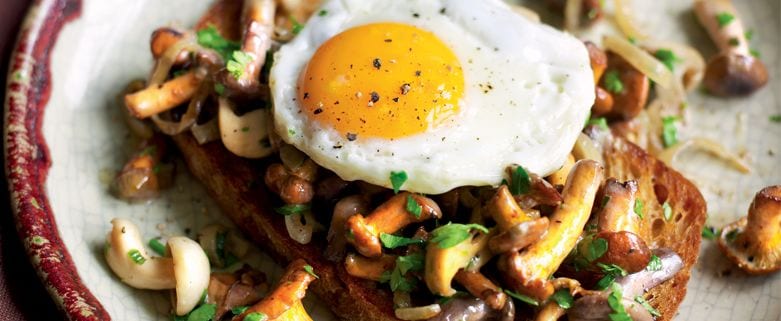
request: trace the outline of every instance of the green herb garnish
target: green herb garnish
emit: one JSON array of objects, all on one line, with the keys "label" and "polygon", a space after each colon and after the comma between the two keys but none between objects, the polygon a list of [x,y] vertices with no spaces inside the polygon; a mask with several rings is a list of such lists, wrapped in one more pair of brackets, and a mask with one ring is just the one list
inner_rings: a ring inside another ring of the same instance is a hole
[{"label": "green herb garnish", "polygon": [[636,199],[634,205],[634,211],[637,216],[641,219],[645,218],[643,216],[644,202],[640,199]]},{"label": "green herb garnish", "polygon": [[613,312],[614,313],[609,314],[610,321],[632,321],[631,317],[626,311],[624,306],[622,302],[622,290],[620,285],[614,283],[612,286],[612,291],[608,298],[608,304]]},{"label": "green herb garnish", "polygon": [[728,232],[725,237],[726,237],[726,240],[731,243],[735,241],[739,234],[739,231],[736,229]]},{"label": "green herb garnish", "polygon": [[413,278],[409,278],[405,277],[405,274],[410,271],[418,271],[423,269],[425,260],[422,253],[417,253],[406,256],[401,256],[397,257],[395,266],[393,270],[390,274],[390,278],[389,278],[391,290],[396,291],[409,292],[413,290],[416,285],[416,280]]},{"label": "green herb garnish", "polygon": [[159,238],[153,238],[148,241],[148,246],[156,253],[161,256],[165,256],[166,249],[165,245],[161,242]]},{"label": "green herb garnish", "polygon": [[249,307],[250,306],[237,306],[239,307],[234,307],[231,309],[231,313],[235,315],[239,315],[245,312]]},{"label": "green herb garnish", "polygon": [[275,208],[274,207],[274,211],[278,213],[286,216],[303,213],[304,212],[309,210],[310,206],[307,204],[291,204],[283,206]]},{"label": "green herb garnish", "polygon": [[245,321],[264,321],[268,320],[268,316],[266,314],[259,312],[254,312],[249,314],[242,320]]},{"label": "green herb garnish", "polygon": [[733,38],[735,37],[731,38],[730,38],[728,42],[730,46],[739,46],[740,44],[740,42],[738,38]]},{"label": "green herb garnish", "polygon": [[322,11],[321,9],[318,13],[318,16],[326,16],[328,13],[328,11],[324,9]]},{"label": "green herb garnish", "polygon": [[777,115],[773,115],[769,116],[769,120],[772,122],[781,123],[781,114],[775,114]]},{"label": "green herb garnish", "polygon": [[667,49],[658,49],[653,55],[662,62],[670,71],[674,71],[674,64],[679,61],[676,55],[671,50]]},{"label": "green herb garnish", "polygon": [[720,233],[720,231],[712,227],[706,226],[707,227],[703,227],[702,233],[702,237],[703,237],[709,240],[715,240],[718,236]]},{"label": "green herb garnish", "polygon": [[204,47],[212,49],[219,53],[223,58],[224,60],[228,60],[232,52],[239,50],[240,44],[237,42],[230,41],[221,36],[218,31],[214,26],[209,26],[209,27],[199,30],[196,35],[198,44]]},{"label": "green herb garnish", "polygon": [[560,307],[564,309],[568,309],[572,306],[573,302],[573,297],[568,289],[558,289],[551,297]]},{"label": "green herb garnish", "polygon": [[380,233],[380,239],[382,244],[385,248],[392,249],[404,246],[415,244],[423,244],[424,240],[420,239],[408,238],[385,233]]},{"label": "green herb garnish", "polygon": [[732,14],[725,12],[724,12],[717,14],[716,17],[719,27],[723,27],[727,25],[732,22],[735,18]]},{"label": "green herb garnish", "polygon": [[607,90],[613,93],[618,94],[622,93],[624,90],[624,86],[619,76],[619,72],[615,70],[611,70],[605,74],[604,82]]},{"label": "green herb garnish", "polygon": [[591,241],[588,245],[586,252],[584,255],[588,262],[592,262],[598,259],[606,253],[608,249],[608,244],[606,240],[602,238],[596,238]]},{"label": "green herb garnish", "polygon": [[638,297],[635,297],[634,301],[642,305],[652,316],[657,317],[661,317],[661,313],[653,307],[641,296],[636,296]]},{"label": "green herb garnish", "polygon": [[146,259],[140,252],[138,249],[130,249],[127,254],[133,262],[139,265],[141,265],[145,263]]},{"label": "green herb garnish", "polygon": [[188,314],[184,320],[191,321],[208,321],[213,320],[216,312],[216,304],[202,304],[193,310]]},{"label": "green herb garnish", "polygon": [[606,130],[609,129],[607,121],[605,117],[597,117],[595,118],[591,118],[587,123],[587,125],[594,125]]},{"label": "green herb garnish", "polygon": [[431,234],[430,242],[438,245],[442,249],[446,249],[454,246],[470,238],[470,230],[475,229],[487,234],[490,231],[485,227],[479,224],[457,224],[449,223],[435,229]]},{"label": "green herb garnish", "polygon": [[656,255],[652,255],[650,260],[646,268],[646,270],[651,271],[659,271],[663,268],[661,259],[657,256]]},{"label": "green herb garnish", "polygon": [[305,26],[295,19],[293,16],[290,16],[290,19],[292,24],[292,28],[291,30],[294,35],[295,35],[299,34],[304,27]]},{"label": "green herb garnish", "polygon": [[408,177],[406,172],[404,171],[396,172],[392,171],[390,174],[390,179],[392,187],[394,191],[394,193],[398,194],[402,185],[407,181]]},{"label": "green herb garnish", "polygon": [[517,166],[513,172],[512,172],[510,184],[509,188],[512,195],[520,195],[525,194],[529,192],[531,188],[531,179],[529,175],[525,169],[521,166]]},{"label": "green herb garnish", "polygon": [[303,270],[304,268],[304,271],[316,278],[319,279],[319,276],[315,274],[314,270],[312,266],[307,264],[308,265],[304,265]]},{"label": "green herb garnish", "polygon": [[515,292],[510,290],[505,289],[504,292],[508,295],[520,301],[533,306],[539,306],[539,303],[534,299],[528,296],[521,294]]},{"label": "green herb garnish", "polygon": [[254,58],[251,54],[241,51],[236,50],[232,54],[232,58],[226,63],[226,68],[231,75],[236,79],[241,78],[248,64],[251,63]]},{"label": "green herb garnish", "polygon": [[675,124],[678,118],[674,116],[667,116],[662,118],[663,125],[662,134],[662,138],[664,147],[668,148],[674,145],[678,142],[677,135],[677,128]]},{"label": "green herb garnish", "polygon": [[421,215],[422,211],[422,206],[418,204],[416,200],[411,196],[413,195],[407,195],[407,199],[405,208],[407,212],[414,216],[414,217],[419,219]]}]

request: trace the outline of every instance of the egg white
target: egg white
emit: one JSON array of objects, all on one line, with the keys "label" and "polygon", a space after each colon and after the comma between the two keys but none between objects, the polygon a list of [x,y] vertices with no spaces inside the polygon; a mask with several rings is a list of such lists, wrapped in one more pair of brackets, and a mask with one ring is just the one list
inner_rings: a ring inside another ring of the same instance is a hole
[{"label": "egg white", "polygon": [[[390,187],[389,173],[393,171],[405,171],[409,177],[402,189],[421,193],[439,194],[460,186],[499,185],[507,165],[520,164],[532,172],[545,176],[563,164],[584,124],[594,100],[594,84],[587,51],[580,41],[555,29],[529,20],[515,13],[501,0],[413,0],[397,1],[375,0],[330,0],[323,5],[324,16],[314,15],[294,40],[283,46],[275,55],[270,77],[275,130],[288,143],[300,149],[320,165],[334,172],[345,180],[363,180],[376,185]],[[448,45],[461,62],[465,80],[465,90],[458,114],[442,124],[423,133],[399,139],[361,138],[351,142],[333,128],[322,126],[305,116],[296,100],[296,86],[299,75],[320,45],[335,35],[352,27],[377,22],[395,22],[409,24],[432,32]]]}]

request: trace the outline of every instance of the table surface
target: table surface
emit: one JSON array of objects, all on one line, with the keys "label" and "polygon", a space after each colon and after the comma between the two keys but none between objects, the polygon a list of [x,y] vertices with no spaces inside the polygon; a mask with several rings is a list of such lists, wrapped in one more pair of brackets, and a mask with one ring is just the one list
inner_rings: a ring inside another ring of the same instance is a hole
[{"label": "table surface", "polygon": [[[7,183],[4,178],[0,182],[0,205],[4,209],[0,215],[0,320],[55,320],[63,317],[36,275],[32,267],[17,235],[13,218],[11,213]],[[5,87],[8,63],[18,27],[31,0],[3,0],[0,12],[0,101],[5,102]]]}]

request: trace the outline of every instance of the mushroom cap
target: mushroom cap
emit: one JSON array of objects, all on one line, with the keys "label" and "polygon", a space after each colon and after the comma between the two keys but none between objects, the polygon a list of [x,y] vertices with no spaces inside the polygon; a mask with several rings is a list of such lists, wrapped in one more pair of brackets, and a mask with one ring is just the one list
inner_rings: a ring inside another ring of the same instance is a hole
[{"label": "mushroom cap", "polygon": [[173,266],[176,284],[175,289],[175,311],[176,315],[184,315],[192,310],[201,300],[202,295],[207,289],[209,284],[211,271],[209,261],[207,255],[197,242],[186,237],[179,236],[169,238],[168,242],[168,246],[173,262]]},{"label": "mushroom cap", "polygon": [[748,55],[729,52],[724,52],[714,57],[708,62],[704,79],[704,83],[706,87],[712,94],[723,97],[742,96],[749,95],[766,84],[768,80],[768,75],[766,67],[760,60]]},{"label": "mushroom cap", "polygon": [[771,273],[781,269],[781,186],[771,186],[763,189],[756,195],[749,209],[748,217],[744,217],[724,227],[718,240],[719,248],[730,260],[747,273],[757,275]]},{"label": "mushroom cap", "polygon": [[651,257],[651,251],[642,238],[634,233],[626,231],[612,232],[608,231],[604,231],[597,234],[595,238],[601,238],[606,240],[608,245],[608,249],[606,253],[597,260],[597,262],[608,264],[616,264],[625,270],[629,273],[633,273],[641,271],[645,269],[649,262]]}]

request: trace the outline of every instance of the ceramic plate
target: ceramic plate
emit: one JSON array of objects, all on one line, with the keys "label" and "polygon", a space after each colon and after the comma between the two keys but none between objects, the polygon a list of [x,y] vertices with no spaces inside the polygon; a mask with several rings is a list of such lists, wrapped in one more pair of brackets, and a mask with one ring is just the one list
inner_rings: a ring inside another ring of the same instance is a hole
[{"label": "ceramic plate", "polygon": [[[130,137],[123,124],[115,98],[130,79],[144,78],[152,65],[147,40],[154,29],[163,25],[191,26],[211,1],[174,0],[160,1],[121,1],[37,0],[25,21],[11,64],[5,115],[6,162],[14,210],[21,236],[41,279],[72,320],[168,320],[169,300],[164,292],[132,290],[114,277],[103,259],[102,250],[112,217],[127,217],[138,223],[146,237],[186,234],[191,236],[200,227],[214,221],[229,225],[202,187],[181,169],[174,187],[152,203],[130,204],[114,199],[107,191],[107,182],[128,156]],[[711,98],[699,92],[692,94],[687,112],[688,124],[681,137],[705,137],[717,140],[751,164],[752,172],[744,175],[705,155],[693,154],[675,166],[700,187],[709,205],[709,224],[721,226],[744,214],[754,193],[764,186],[781,183],[781,171],[777,171],[781,150],[781,124],[769,121],[771,115],[781,114],[779,44],[781,2],[774,0],[736,2],[745,23],[757,34],[754,44],[770,71],[771,83],[750,98],[726,100]],[[781,320],[781,274],[764,277],[749,277],[729,265],[711,243],[705,240],[700,261],[694,269],[687,296],[675,320]],[[633,1],[641,26],[656,38],[691,43],[707,57],[715,51],[702,30],[695,24],[690,0]],[[306,306],[316,320],[334,320],[325,306],[311,298]],[[281,270],[266,257],[259,253],[250,259],[275,278]]]}]

